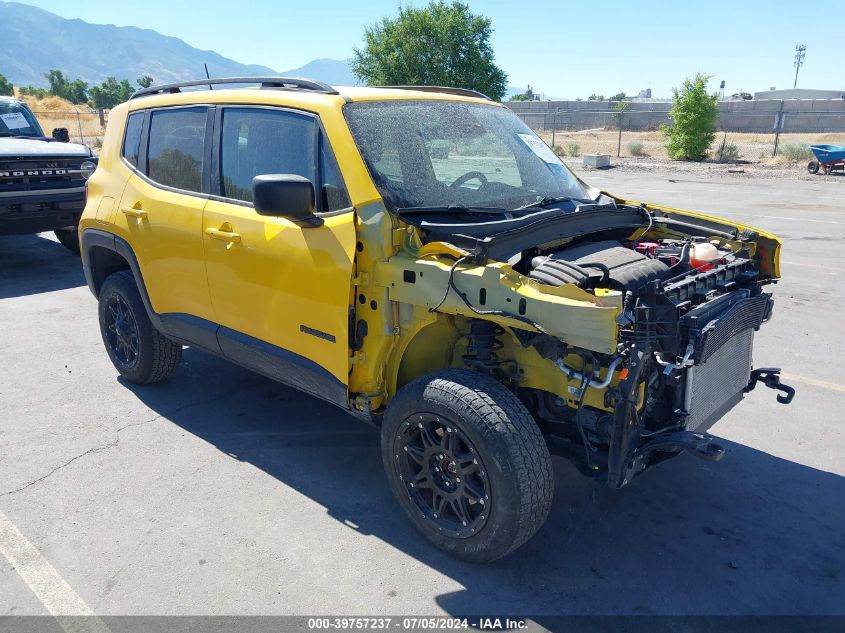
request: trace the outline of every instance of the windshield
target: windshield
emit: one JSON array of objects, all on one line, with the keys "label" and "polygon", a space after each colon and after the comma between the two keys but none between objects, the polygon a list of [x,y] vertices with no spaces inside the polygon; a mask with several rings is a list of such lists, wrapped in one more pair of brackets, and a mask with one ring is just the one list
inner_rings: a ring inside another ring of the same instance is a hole
[{"label": "windshield", "polygon": [[395,210],[400,208],[456,205],[513,209],[549,198],[568,197],[579,199],[590,198],[585,187],[547,146],[512,112],[503,107],[456,101],[413,100],[351,103],[345,106],[344,111],[352,133],[379,190],[388,206]]},{"label": "windshield", "polygon": [[43,133],[37,121],[31,111],[20,102],[12,101],[0,100],[0,136],[25,136],[42,137]]}]

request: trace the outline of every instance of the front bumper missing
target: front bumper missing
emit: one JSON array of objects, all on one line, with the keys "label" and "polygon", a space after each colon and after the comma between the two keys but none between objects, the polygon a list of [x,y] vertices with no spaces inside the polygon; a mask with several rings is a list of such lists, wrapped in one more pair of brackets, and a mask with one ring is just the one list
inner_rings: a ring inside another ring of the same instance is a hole
[{"label": "front bumper missing", "polygon": [[[618,404],[615,419],[614,439],[611,443],[608,459],[607,485],[614,488],[621,488],[650,466],[685,451],[707,461],[718,462],[724,455],[725,449],[709,434],[692,430],[682,430],[660,433],[644,440],[631,431],[629,425],[628,408],[633,404],[634,391],[630,391],[626,400]],[[795,388],[780,382],[780,368],[759,368],[751,371],[747,385],[731,401],[740,401],[744,394],[754,389],[758,383],[780,392],[777,396],[777,401],[782,404],[788,404],[794,399]],[[625,389],[633,389],[633,385],[638,379],[639,370],[628,379]],[[631,364],[639,369],[641,356]]]}]

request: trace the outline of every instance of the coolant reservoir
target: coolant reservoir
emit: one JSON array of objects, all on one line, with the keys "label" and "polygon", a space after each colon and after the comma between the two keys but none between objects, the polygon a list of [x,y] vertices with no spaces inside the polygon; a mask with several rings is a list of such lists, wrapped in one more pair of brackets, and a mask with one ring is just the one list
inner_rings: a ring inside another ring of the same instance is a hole
[{"label": "coolant reservoir", "polygon": [[694,243],[690,252],[690,265],[695,268],[701,270],[707,270],[713,267],[712,261],[717,259],[721,256],[718,250],[713,244],[706,242]]}]

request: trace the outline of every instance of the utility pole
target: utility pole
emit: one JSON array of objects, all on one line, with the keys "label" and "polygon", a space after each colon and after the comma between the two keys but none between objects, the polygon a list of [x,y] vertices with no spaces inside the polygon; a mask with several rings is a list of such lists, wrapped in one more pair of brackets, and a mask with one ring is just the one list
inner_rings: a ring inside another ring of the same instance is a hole
[{"label": "utility pole", "polygon": [[800,68],[803,64],[804,56],[805,58],[806,44],[800,44],[795,46],[795,58],[794,65],[796,69],[795,74],[795,78],[793,88],[795,89],[797,85],[797,79]]}]

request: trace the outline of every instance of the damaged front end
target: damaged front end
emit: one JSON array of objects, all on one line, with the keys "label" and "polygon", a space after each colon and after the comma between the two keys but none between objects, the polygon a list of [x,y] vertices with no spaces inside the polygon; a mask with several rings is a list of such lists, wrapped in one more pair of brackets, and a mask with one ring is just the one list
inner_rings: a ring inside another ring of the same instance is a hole
[{"label": "damaged front end", "polygon": [[454,227],[420,223],[407,229],[416,239],[381,272],[392,301],[421,305],[448,318],[456,330],[450,363],[490,374],[517,393],[540,425],[552,451],[568,456],[587,473],[618,489],[651,465],[685,450],[705,460],[719,461],[725,450],[706,432],[760,382],[779,391],[778,402],[789,403],[795,391],[780,382],[777,368],[752,369],[754,333],[772,316],[773,300],[762,288],[778,278],[779,240],[750,227],[678,210],[623,202],[606,196],[602,204],[586,205],[548,222],[531,223],[509,233],[459,233]]}]

